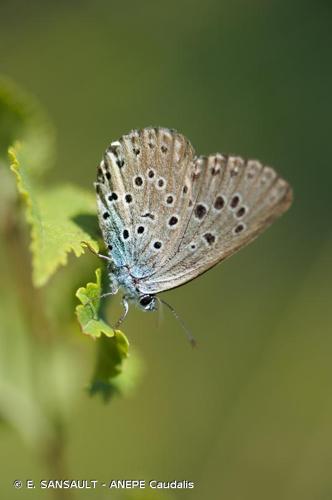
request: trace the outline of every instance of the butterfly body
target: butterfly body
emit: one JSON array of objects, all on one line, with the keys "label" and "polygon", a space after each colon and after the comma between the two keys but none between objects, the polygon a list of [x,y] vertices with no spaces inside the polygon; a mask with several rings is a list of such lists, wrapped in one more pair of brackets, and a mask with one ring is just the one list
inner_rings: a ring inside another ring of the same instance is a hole
[{"label": "butterfly body", "polygon": [[140,282],[141,278],[134,275],[133,276],[131,268],[125,264],[121,267],[114,266],[114,262],[111,262],[109,270],[109,275],[112,286],[112,295],[118,292],[120,288],[123,290],[126,301],[133,302],[135,303],[145,310],[150,311],[157,309],[157,303],[154,295],[143,293],[141,290]]},{"label": "butterfly body", "polygon": [[292,197],[291,189],[286,181],[280,178],[272,168],[264,166],[256,160],[244,160],[240,157],[217,154],[206,156],[197,156],[189,141],[182,135],[173,130],[164,128],[147,128],[140,130],[134,130],[113,143],[107,148],[98,170],[96,186],[99,222],[110,259],[110,277],[113,294],[121,287],[127,298],[147,310],[154,310],[158,304],[155,294],[181,285],[200,275],[250,242],[290,206]]}]

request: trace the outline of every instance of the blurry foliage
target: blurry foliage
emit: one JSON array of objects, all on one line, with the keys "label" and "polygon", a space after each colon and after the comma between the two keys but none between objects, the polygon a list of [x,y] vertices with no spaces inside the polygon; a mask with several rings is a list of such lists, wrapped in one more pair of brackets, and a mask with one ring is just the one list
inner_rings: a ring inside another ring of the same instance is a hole
[{"label": "blurry foliage", "polygon": [[4,164],[8,164],[7,156],[9,147],[13,145],[18,138],[23,143],[26,151],[26,155],[29,160],[29,170],[36,177],[42,174],[51,167],[54,161],[55,151],[55,135],[53,127],[44,111],[35,99],[20,89],[17,85],[7,78],[0,77],[0,162]]},{"label": "blurry foliage", "polygon": [[[72,251],[78,257],[86,251],[81,240],[87,241],[94,250],[98,249],[94,194],[72,185],[47,186],[46,175],[54,159],[54,132],[45,114],[37,103],[8,80],[0,79],[0,187],[1,271],[3,283],[10,282],[12,287],[1,291],[0,311],[3,333],[0,337],[0,414],[2,422],[17,430],[28,445],[37,450],[45,457],[53,475],[63,477],[63,445],[67,419],[82,386],[78,358],[73,345],[73,336],[79,332],[78,323],[74,321],[73,301],[68,300],[68,290],[72,291],[80,278],[69,270],[61,275],[62,284],[53,278],[43,294],[38,288],[47,283],[60,265],[68,264],[67,254]],[[124,391],[134,383],[129,377],[137,378],[139,372],[137,359],[127,374],[122,374],[122,362],[128,355],[128,341],[122,332],[112,330],[104,321],[99,298],[102,292],[101,269],[96,270],[97,281],[79,289],[76,294],[82,304],[77,306],[76,312],[83,332],[93,337],[97,343],[95,367],[89,390],[90,395],[101,393],[106,402],[112,395]],[[29,240],[17,196],[17,190],[23,203],[23,211],[31,230],[31,242],[32,266],[28,250]],[[10,167],[16,178],[17,189],[14,188],[14,178],[9,168],[6,152],[9,148]],[[81,272],[82,280],[86,274]]]},{"label": "blurry foliage", "polygon": [[[128,356],[128,349],[129,345],[127,340],[123,333],[117,330],[114,334],[112,338],[108,339],[102,336],[98,345],[99,352],[92,381],[88,389],[89,393],[92,395],[99,393],[103,397],[104,401],[108,401],[114,394],[126,391],[130,386],[130,382],[139,370],[139,366],[137,366],[134,359],[134,365],[130,359],[130,365],[134,368],[133,372],[129,372],[129,381],[128,378],[128,369],[122,373],[124,359],[125,361]],[[108,362],[111,358],[112,363]]]}]

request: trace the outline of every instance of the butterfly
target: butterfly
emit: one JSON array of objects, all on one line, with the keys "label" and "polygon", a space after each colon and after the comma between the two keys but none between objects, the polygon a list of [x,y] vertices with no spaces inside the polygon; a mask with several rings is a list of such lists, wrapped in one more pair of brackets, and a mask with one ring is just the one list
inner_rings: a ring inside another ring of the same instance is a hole
[{"label": "butterfly", "polygon": [[187,138],[172,129],[151,127],[132,131],[109,145],[98,168],[96,187],[99,223],[109,256],[101,256],[108,261],[112,295],[123,289],[124,318],[128,310],[128,301],[136,303],[145,311],[157,310],[159,293],[182,285],[202,274],[252,241],[278,217],[288,209],[292,201],[292,191],[288,183],[277,175],[274,169],[263,165],[258,160],[245,160],[237,156],[229,156],[218,153],[207,156],[198,156]]}]

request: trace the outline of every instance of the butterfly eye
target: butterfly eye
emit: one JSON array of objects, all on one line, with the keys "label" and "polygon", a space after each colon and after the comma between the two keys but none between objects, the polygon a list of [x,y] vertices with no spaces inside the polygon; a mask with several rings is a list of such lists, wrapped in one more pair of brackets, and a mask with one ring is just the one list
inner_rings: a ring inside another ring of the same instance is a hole
[{"label": "butterfly eye", "polygon": [[140,306],[146,310],[152,310],[156,308],[155,300],[156,302],[156,300],[154,296],[152,295],[144,295],[140,298],[139,302]]},{"label": "butterfly eye", "polygon": [[144,296],[140,299],[140,305],[142,305],[144,307],[148,306],[150,303],[152,299],[152,297],[148,295]]}]

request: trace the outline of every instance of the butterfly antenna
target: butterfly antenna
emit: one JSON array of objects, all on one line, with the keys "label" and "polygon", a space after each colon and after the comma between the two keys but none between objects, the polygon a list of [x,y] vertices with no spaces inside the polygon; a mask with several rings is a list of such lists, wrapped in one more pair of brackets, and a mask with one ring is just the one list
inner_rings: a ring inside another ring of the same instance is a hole
[{"label": "butterfly antenna", "polygon": [[195,339],[191,333],[189,329],[183,320],[178,314],[176,311],[169,303],[162,299],[158,298],[158,300],[170,310],[174,316],[178,321],[182,327],[192,347],[195,347],[197,344]]},{"label": "butterfly antenna", "polygon": [[81,245],[83,248],[87,248],[91,253],[99,258],[108,262],[112,261],[112,260],[109,256],[98,253],[91,245],[91,244],[86,241],[81,241]]},{"label": "butterfly antenna", "polygon": [[161,325],[164,318],[164,309],[160,307],[158,307],[157,312],[157,327],[159,331],[161,326]]}]

